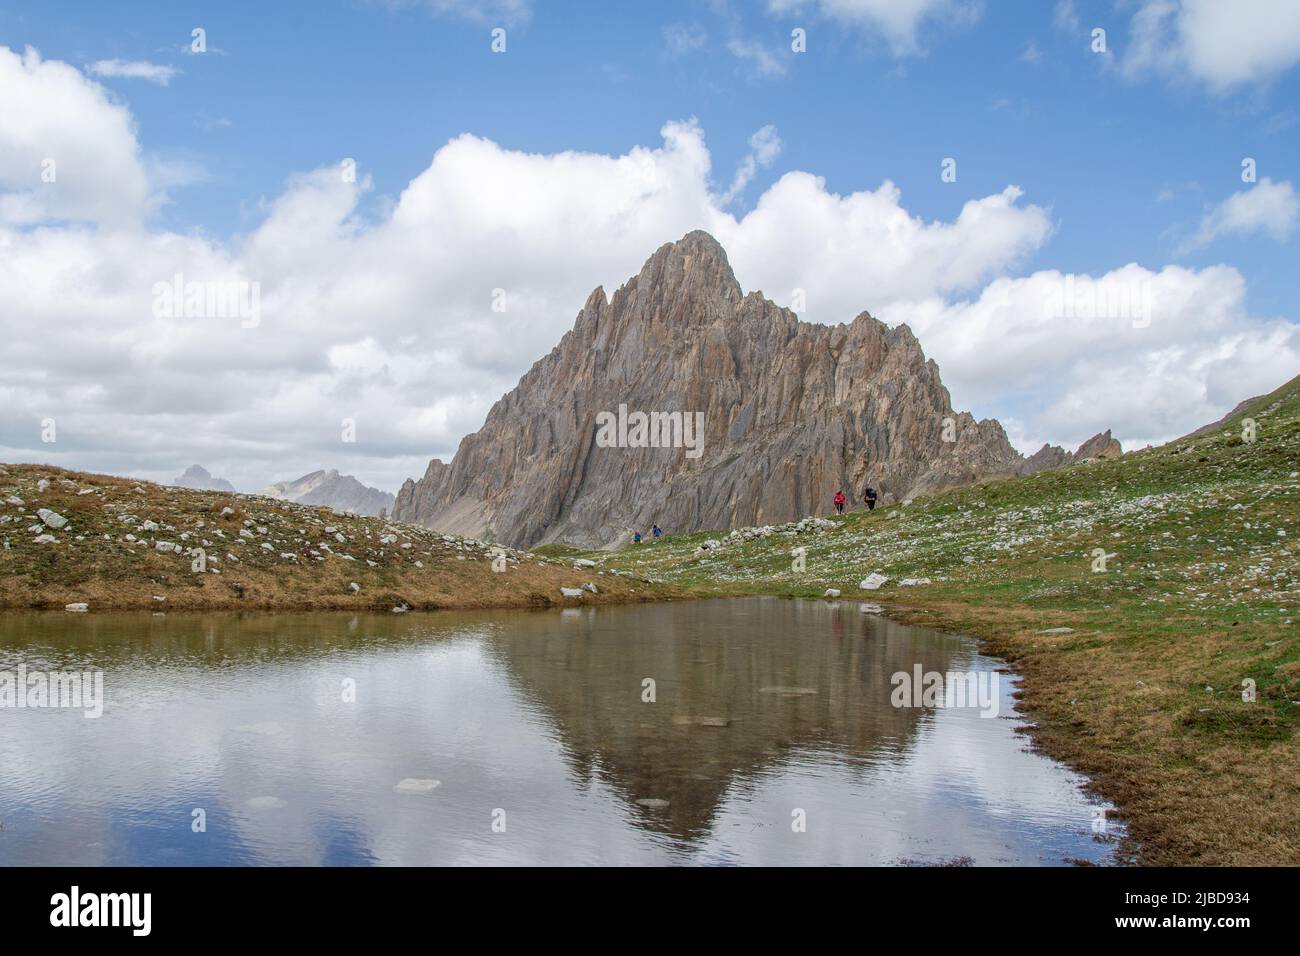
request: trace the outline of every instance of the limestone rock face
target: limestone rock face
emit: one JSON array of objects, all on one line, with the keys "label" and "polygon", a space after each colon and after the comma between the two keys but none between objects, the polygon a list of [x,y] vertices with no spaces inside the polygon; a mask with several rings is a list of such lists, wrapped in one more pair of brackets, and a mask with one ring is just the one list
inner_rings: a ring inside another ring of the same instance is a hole
[{"label": "limestone rock face", "polygon": [[275,483],[257,493],[268,497],[291,500],[302,504],[326,506],[337,512],[371,516],[375,516],[393,507],[394,498],[392,494],[365,485],[352,476],[341,476],[336,469],[311,472],[294,481]]},{"label": "limestone rock face", "polygon": [[1081,461],[1099,458],[1114,458],[1122,455],[1122,447],[1119,441],[1113,438],[1109,429],[1105,432],[1094,436],[1085,442],[1075,453],[1073,457],[1073,461]]},{"label": "limestone rock face", "polygon": [[[757,293],[743,294],[720,245],[706,233],[694,232],[657,250],[638,273],[609,298],[599,287],[589,296],[572,329],[492,408],[481,430],[464,438],[450,465],[434,459],[421,480],[405,482],[396,499],[393,518],[521,547],[557,541],[590,547],[617,545],[656,523],[668,533],[779,523],[829,511],[837,488],[859,509],[866,486],[876,487],[882,503],[979,479],[1018,474],[1027,461],[1011,447],[1000,424],[954,411],[938,372],[905,324],[891,329],[865,312],[846,325],[807,324]],[[636,413],[684,413],[683,425],[703,418],[699,436],[674,430],[678,447],[637,447]],[[627,427],[609,427],[621,410]]]}]

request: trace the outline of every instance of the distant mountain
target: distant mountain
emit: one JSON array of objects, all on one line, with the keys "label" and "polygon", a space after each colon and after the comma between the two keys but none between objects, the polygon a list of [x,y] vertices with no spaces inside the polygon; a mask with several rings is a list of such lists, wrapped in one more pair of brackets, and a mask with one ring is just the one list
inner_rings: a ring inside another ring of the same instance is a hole
[{"label": "distant mountain", "polygon": [[338,512],[372,516],[378,516],[380,512],[391,513],[394,503],[394,495],[365,485],[352,476],[341,476],[336,469],[314,471],[294,481],[275,483],[257,493],[267,497],[289,500],[304,504],[326,506]]},{"label": "distant mountain", "polygon": [[1074,463],[1093,459],[1118,457],[1123,454],[1121,443],[1113,438],[1109,429],[1087,440],[1072,454],[1060,447],[1046,444],[1023,462],[1017,471],[1018,475],[1028,475]]},{"label": "distant mountain", "polygon": [[224,479],[214,477],[202,466],[196,464],[189,467],[184,473],[173,480],[172,485],[180,487],[198,490],[207,490],[233,493],[237,491],[232,484]]},{"label": "distant mountain", "polygon": [[450,464],[434,458],[420,481],[408,480],[398,493],[394,516],[400,520],[524,547],[556,541],[588,547],[610,545],[655,522],[675,532],[783,522],[826,511],[837,488],[859,503],[867,484],[877,489],[882,504],[987,478],[1007,477],[1119,450],[1107,432],[1073,454],[1047,446],[1028,461],[1011,446],[1000,423],[954,410],[938,371],[906,324],[890,328],[864,311],[846,325],[809,324],[756,292],[744,294],[718,241],[699,230],[661,248],[610,298],[600,287],[592,292],[570,331],[492,408],[482,429],[464,439]]}]

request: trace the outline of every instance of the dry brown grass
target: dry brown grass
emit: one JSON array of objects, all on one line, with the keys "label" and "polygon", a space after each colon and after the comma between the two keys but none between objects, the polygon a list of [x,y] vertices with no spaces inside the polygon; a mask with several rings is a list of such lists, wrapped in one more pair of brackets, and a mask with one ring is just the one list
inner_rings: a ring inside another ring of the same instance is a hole
[{"label": "dry brown grass", "polygon": [[[327,509],[238,495],[187,490],[36,465],[6,465],[0,479],[0,502],[15,493],[25,501],[24,509],[0,504],[0,511],[17,519],[0,526],[10,548],[0,551],[0,608],[61,608],[73,602],[88,602],[92,611],[137,609],[386,610],[402,605],[414,610],[560,606],[660,600],[684,595],[685,590],[636,578],[575,569],[571,560],[553,560],[511,551],[507,572],[494,572],[486,549],[460,540],[450,545],[432,531],[370,518],[337,515]],[[185,545],[212,542],[206,550],[221,573],[194,573],[190,555],[157,552],[151,540],[178,541],[182,532],[191,534]],[[47,508],[71,519],[54,544],[35,544],[36,508]],[[585,582],[595,583],[599,593],[584,592],[582,599],[561,597],[560,587],[578,588]],[[238,538],[246,520],[268,531],[251,539]],[[343,545],[322,532],[325,526],[336,528],[349,539]],[[151,541],[143,546],[123,540],[128,532]],[[399,541],[385,545],[378,540],[386,533],[398,535]],[[161,525],[156,531],[139,530],[146,519]],[[333,553],[315,547],[322,538],[334,547]],[[42,477],[51,482],[42,493],[35,490]],[[275,541],[272,551],[261,549],[262,540]],[[238,553],[239,561],[224,559],[225,552]]]}]

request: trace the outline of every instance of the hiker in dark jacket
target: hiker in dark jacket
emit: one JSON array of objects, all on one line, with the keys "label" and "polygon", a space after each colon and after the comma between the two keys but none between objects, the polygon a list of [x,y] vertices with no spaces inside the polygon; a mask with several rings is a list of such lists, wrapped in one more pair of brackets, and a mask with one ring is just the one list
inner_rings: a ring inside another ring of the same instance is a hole
[{"label": "hiker in dark jacket", "polygon": [[869,511],[874,509],[876,505],[878,496],[876,490],[871,487],[867,487],[864,494],[864,501]]}]

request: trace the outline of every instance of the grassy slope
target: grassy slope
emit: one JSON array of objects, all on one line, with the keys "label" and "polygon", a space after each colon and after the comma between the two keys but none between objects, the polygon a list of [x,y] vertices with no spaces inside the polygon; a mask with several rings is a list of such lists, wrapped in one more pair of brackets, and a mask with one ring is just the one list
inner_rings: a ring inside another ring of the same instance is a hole
[{"label": "grassy slope", "polygon": [[[1300,638],[1300,523],[1297,519],[1300,459],[1300,377],[1249,406],[1224,426],[1192,440],[1022,479],[986,483],[843,519],[835,531],[773,535],[697,555],[697,544],[720,533],[679,536],[597,557],[606,564],[704,592],[818,596],[831,586],[853,597],[889,603],[892,617],[972,633],[1025,674],[1022,702],[1037,718],[1036,740],[1043,749],[1089,773],[1126,818],[1138,859],[1151,864],[1300,864]],[[893,579],[880,591],[860,592],[857,582],[874,570]],[[1255,418],[1259,437],[1251,444],[1241,439],[1241,418]],[[1095,547],[1113,555],[1104,574],[1091,571]],[[791,548],[807,547],[806,572],[792,571]],[[1247,677],[1257,684],[1256,702],[1240,698]],[[899,587],[902,577],[931,577],[930,585]],[[1042,630],[1070,626],[1074,633],[1047,636]]]},{"label": "grassy slope", "polygon": [[[60,608],[72,602],[88,602],[92,609],[388,609],[404,604],[414,609],[530,606],[648,600],[673,595],[673,589],[630,578],[573,569],[572,562],[510,551],[506,572],[493,573],[487,545],[380,519],[336,515],[328,509],[235,494],[187,490],[36,465],[0,465],[0,608]],[[37,544],[40,507],[71,520],[62,530],[41,529],[58,540]],[[208,571],[194,572],[192,554],[156,550],[159,540],[205,551]],[[561,597],[559,587],[578,587],[589,580],[600,592],[577,599]],[[41,478],[50,482],[43,492],[37,489]]]}]

